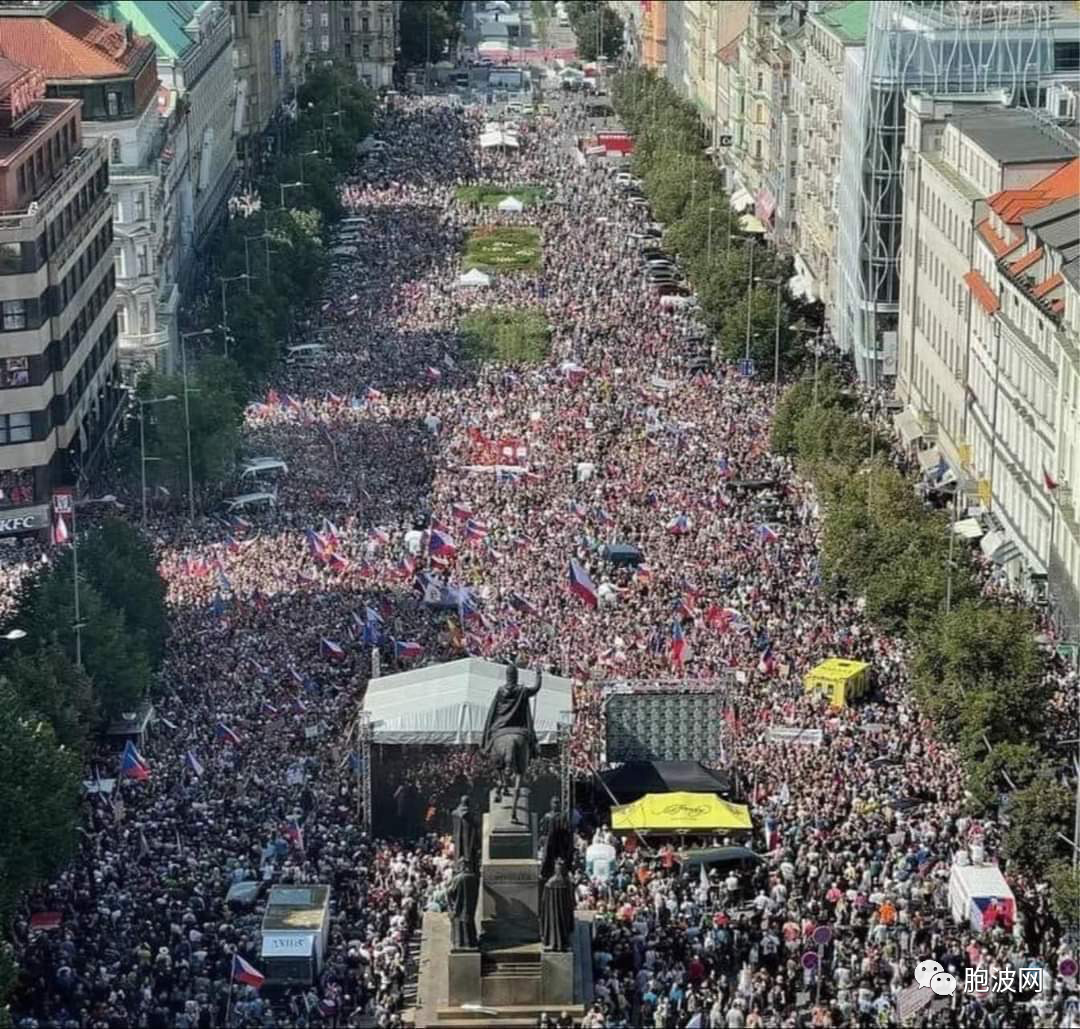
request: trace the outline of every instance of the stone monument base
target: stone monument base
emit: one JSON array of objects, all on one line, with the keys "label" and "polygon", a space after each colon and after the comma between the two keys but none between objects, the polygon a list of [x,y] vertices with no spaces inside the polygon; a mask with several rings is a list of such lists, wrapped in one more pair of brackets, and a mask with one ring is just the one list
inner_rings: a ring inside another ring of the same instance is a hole
[{"label": "stone monument base", "polygon": [[562,953],[544,952],[538,944],[488,946],[476,951],[450,951],[450,919],[445,913],[425,912],[423,920],[417,1008],[413,1012],[412,1024],[421,1029],[477,1029],[481,1026],[493,1026],[497,1029],[534,1029],[542,1011],[556,1017],[563,1010],[580,1022],[592,1000],[591,924],[583,920],[576,920],[573,951]]}]

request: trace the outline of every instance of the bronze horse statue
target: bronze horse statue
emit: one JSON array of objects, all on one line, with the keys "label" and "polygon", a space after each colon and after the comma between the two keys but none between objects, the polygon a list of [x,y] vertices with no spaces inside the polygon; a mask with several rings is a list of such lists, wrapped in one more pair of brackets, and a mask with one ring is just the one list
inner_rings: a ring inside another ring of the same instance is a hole
[{"label": "bronze horse statue", "polygon": [[542,672],[538,670],[535,686],[529,687],[518,684],[518,666],[512,664],[507,667],[504,684],[500,686],[490,706],[481,742],[482,751],[494,759],[496,774],[495,800],[499,802],[508,791],[512,779],[514,788],[511,820],[518,823],[518,804],[522,782],[530,761],[538,756],[538,744],[533,721],[530,701],[541,689]]}]

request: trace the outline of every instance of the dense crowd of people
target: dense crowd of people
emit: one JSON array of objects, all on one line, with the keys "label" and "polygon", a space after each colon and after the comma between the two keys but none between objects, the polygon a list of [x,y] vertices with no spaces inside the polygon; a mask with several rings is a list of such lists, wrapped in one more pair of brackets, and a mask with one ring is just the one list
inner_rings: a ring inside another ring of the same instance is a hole
[{"label": "dense crowd of people", "polygon": [[[400,1025],[412,942],[426,910],[444,909],[453,845],[431,824],[415,825],[410,840],[369,838],[361,829],[353,727],[376,647],[384,671],[468,654],[543,666],[576,679],[575,763],[580,771],[603,760],[600,680],[682,681],[725,691],[729,715],[706,762],[728,755],[746,784],[763,863],[729,877],[689,875],[672,852],[625,840],[609,879],[575,870],[579,907],[594,919],[595,999],[584,1025],[677,1027],[886,1026],[918,960],[934,957],[963,982],[966,967],[1044,969],[1040,992],[958,994],[942,1017],[970,1026],[1075,1025],[1076,982],[1057,975],[1068,944],[1047,930],[1045,891],[1025,883],[1017,923],[978,933],[945,917],[945,885],[953,859],[973,845],[993,855],[1001,827],[965,816],[961,766],[909,702],[902,644],[871,629],[854,601],[828,597],[817,588],[818,511],[811,489],[767,446],[773,390],[723,367],[690,371],[700,331],[691,313],[666,311],[643,284],[630,234],[647,217],[621,203],[609,169],[577,160],[566,130],[582,116],[572,101],[525,132],[514,154],[480,153],[484,111],[437,98],[390,97],[382,102],[377,133],[389,149],[362,159],[341,194],[358,229],[360,258],[335,264],[301,341],[325,344],[317,360],[283,366],[273,389],[246,410],[244,448],[286,461],[274,509],[187,524],[162,515],[155,526],[174,621],[154,729],[143,750],[151,776],[90,797],[78,860],[31,904],[16,930],[21,976],[12,1002],[19,1027],[194,1029],[217,1025]],[[234,954],[260,967],[258,909],[225,900],[232,884],[329,883],[334,913],[326,964],[313,987],[271,995],[231,981]],[[511,368],[466,361],[457,327],[464,314],[493,305],[539,308],[551,327],[551,355],[541,364]],[[475,224],[536,224],[544,250],[538,271],[497,275],[489,287],[460,287],[463,240]],[[867,702],[834,711],[804,694],[802,674],[834,654],[870,662],[876,690]],[[550,195],[520,215],[478,210],[455,199],[455,187],[476,181],[545,184]],[[483,775],[475,757],[459,752],[412,770],[409,785],[440,807],[439,782]],[[779,725],[821,729],[821,745],[770,743],[766,730]],[[435,581],[467,591],[456,610],[434,611],[424,587]],[[801,961],[817,925],[832,927],[817,974]],[[592,578],[595,607],[568,588],[571,558]],[[637,547],[641,563],[617,567],[603,558],[608,543]],[[29,910],[61,912],[58,929],[32,931]],[[578,846],[609,833],[582,809]],[[430,552],[432,531],[451,539],[457,554]]]}]

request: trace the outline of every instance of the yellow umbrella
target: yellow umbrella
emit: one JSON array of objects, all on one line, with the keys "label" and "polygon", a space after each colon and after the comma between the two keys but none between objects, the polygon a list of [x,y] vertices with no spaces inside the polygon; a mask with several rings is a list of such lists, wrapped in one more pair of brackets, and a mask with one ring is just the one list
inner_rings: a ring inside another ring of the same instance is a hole
[{"label": "yellow umbrella", "polygon": [[748,807],[724,801],[714,794],[682,792],[649,794],[632,803],[612,808],[612,826],[613,830],[648,832],[708,832],[721,829],[750,830],[752,826]]}]

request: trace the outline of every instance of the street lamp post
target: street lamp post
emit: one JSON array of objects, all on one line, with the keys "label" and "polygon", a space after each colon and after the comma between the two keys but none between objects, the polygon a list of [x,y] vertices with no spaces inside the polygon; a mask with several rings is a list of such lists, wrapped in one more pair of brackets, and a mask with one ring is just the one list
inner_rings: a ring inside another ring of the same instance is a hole
[{"label": "street lamp post", "polygon": [[264,242],[267,282],[270,283],[270,253],[269,242],[271,237],[264,230],[264,233],[256,235],[244,237],[245,247],[245,263],[247,271],[250,277],[250,265],[249,246],[250,242],[261,240]]},{"label": "street lamp post", "polygon": [[189,387],[186,354],[186,341],[191,338],[204,337],[212,334],[214,330],[210,329],[205,329],[181,334],[181,349],[185,423],[188,473],[189,513],[191,521],[195,521],[195,503],[193,477],[192,447],[189,396],[192,391]]},{"label": "street lamp post", "polygon": [[305,184],[302,180],[296,182],[279,184],[280,196],[280,205],[283,210],[285,207],[285,202],[284,195],[286,189],[302,188]]},{"label": "street lamp post", "polygon": [[749,265],[747,291],[747,310],[745,340],[745,358],[748,363],[751,356],[751,327],[752,295],[754,279],[753,274],[754,247],[756,242],[756,237],[750,237]]},{"label": "street lamp post", "polygon": [[141,470],[141,514],[142,524],[145,529],[147,521],[147,498],[146,465],[147,460],[145,448],[144,411],[145,407],[175,401],[179,398],[171,394],[161,398],[146,400],[135,399],[139,407],[140,462]]},{"label": "street lamp post", "polygon": [[774,359],[774,394],[779,392],[780,348],[780,321],[782,290],[783,280],[779,277],[774,280],[762,277],[754,279],[757,283],[768,286],[775,286],[776,292],[775,322]]},{"label": "street lamp post", "polygon": [[319,149],[313,149],[309,151],[298,153],[299,160],[300,176],[299,181],[304,182],[303,160],[305,156],[316,156],[320,154]]},{"label": "street lamp post", "polygon": [[[254,278],[247,272],[231,277],[220,276],[219,280],[221,287],[222,317],[222,325],[224,341],[224,356],[228,359],[228,351],[229,335],[226,290],[226,283],[246,280],[248,293],[250,293],[250,285]],[[247,241],[245,237],[245,261],[247,262]]]},{"label": "street lamp post", "polygon": [[713,216],[715,209],[715,205],[710,205],[708,212],[708,217],[707,256],[708,262],[711,266],[712,256],[713,230]]}]

